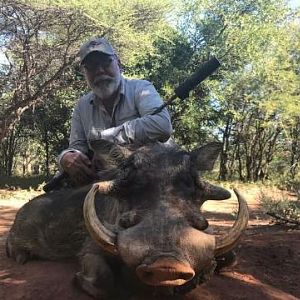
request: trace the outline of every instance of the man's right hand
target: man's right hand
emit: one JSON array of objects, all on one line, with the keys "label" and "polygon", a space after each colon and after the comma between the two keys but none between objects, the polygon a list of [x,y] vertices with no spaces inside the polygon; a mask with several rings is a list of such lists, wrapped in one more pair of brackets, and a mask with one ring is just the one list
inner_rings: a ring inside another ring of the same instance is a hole
[{"label": "man's right hand", "polygon": [[91,161],[89,159],[86,155],[80,152],[66,152],[61,159],[60,163],[63,169],[69,176],[73,184],[77,186],[87,184],[94,180],[96,175],[92,167]]}]

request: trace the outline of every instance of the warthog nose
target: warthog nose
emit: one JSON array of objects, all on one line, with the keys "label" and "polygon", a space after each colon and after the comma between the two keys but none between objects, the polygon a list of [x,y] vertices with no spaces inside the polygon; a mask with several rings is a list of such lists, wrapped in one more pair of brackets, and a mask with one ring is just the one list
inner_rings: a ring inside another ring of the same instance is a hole
[{"label": "warthog nose", "polygon": [[194,270],[188,265],[176,260],[172,258],[163,258],[157,260],[153,263],[149,265],[143,264],[138,266],[136,269],[137,274],[141,281],[148,285],[155,286],[178,286],[183,284],[192,279],[195,275]]}]

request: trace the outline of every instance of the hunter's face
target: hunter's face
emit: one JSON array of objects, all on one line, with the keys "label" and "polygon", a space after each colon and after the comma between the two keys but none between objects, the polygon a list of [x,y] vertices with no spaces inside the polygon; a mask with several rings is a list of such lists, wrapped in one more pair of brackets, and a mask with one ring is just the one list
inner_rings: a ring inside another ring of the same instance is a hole
[{"label": "hunter's face", "polygon": [[114,95],[117,91],[119,87],[121,78],[121,74],[117,57],[114,55],[109,55],[96,51],[89,54],[84,60],[82,64],[85,72],[86,79],[90,87],[93,91],[99,98],[104,100],[108,99]]}]

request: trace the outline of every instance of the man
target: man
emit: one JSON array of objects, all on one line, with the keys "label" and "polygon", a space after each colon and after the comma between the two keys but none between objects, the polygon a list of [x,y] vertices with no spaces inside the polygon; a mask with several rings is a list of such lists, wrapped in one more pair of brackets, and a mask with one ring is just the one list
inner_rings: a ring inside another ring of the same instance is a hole
[{"label": "man", "polygon": [[88,155],[90,148],[89,141],[93,140],[102,139],[120,144],[127,144],[135,142],[140,143],[144,143],[152,141],[159,141],[163,142],[167,141],[171,134],[172,129],[169,112],[165,109],[155,115],[151,115],[163,102],[154,87],[150,82],[143,80],[132,80],[126,79],[121,75],[120,62],[113,48],[107,40],[103,38],[93,38],[80,48],[80,62],[87,82],[92,91],[81,98],[75,107],[72,118],[71,131],[69,144],[69,148],[63,151],[60,155],[58,160],[61,169],[68,174],[73,183],[80,185],[89,181],[94,175]]}]

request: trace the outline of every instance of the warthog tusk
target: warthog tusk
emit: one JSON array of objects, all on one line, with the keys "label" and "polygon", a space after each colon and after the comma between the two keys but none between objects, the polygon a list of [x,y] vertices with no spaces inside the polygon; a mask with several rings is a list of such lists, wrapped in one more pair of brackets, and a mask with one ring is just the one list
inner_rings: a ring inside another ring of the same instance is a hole
[{"label": "warthog tusk", "polygon": [[216,241],[215,256],[218,256],[223,254],[226,253],[234,248],[243,232],[246,228],[248,223],[249,218],[249,214],[248,207],[246,201],[242,195],[235,189],[234,190],[234,191],[237,196],[239,204],[239,209],[238,216],[233,226],[228,233],[222,236],[218,237],[216,237]]},{"label": "warthog tusk", "polygon": [[94,184],[86,196],[84,203],[83,209],[83,213],[86,227],[89,232],[91,236],[99,245],[102,249],[114,255],[118,255],[118,251],[116,245],[116,239],[117,235],[112,231],[106,228],[102,223],[98,217],[95,208],[95,196],[98,191],[106,195],[112,188],[114,184],[114,181],[105,181],[103,182],[99,182]]}]

